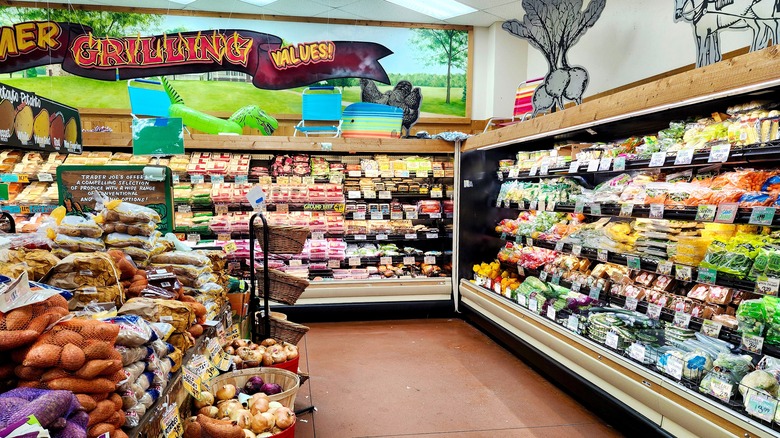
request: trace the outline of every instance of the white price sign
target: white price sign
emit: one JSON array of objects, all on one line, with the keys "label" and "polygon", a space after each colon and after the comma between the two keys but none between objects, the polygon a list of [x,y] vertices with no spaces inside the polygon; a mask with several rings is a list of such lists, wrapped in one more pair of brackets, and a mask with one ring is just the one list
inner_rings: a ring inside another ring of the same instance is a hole
[{"label": "white price sign", "polygon": [[552,305],[548,305],[546,313],[547,317],[555,322],[556,312],[553,306]]},{"label": "white price sign", "polygon": [[424,259],[424,263],[430,265],[436,264],[436,257],[434,256],[425,256]]},{"label": "white price sign", "polygon": [[580,164],[579,161],[572,161],[570,164],[569,168],[568,173],[577,173],[579,169]]},{"label": "white price sign", "polygon": [[606,157],[605,158],[601,158],[599,166],[599,171],[607,171],[610,169],[612,162],[612,158]]},{"label": "white price sign", "polygon": [[670,375],[677,380],[679,380],[682,378],[683,366],[684,364],[682,359],[675,356],[670,355],[667,359],[666,372]]},{"label": "white price sign", "polygon": [[693,156],[694,150],[692,149],[683,149],[677,152],[674,164],[677,165],[686,165],[691,164]]},{"label": "white price sign", "polygon": [[403,258],[403,264],[408,265],[414,265],[415,263],[415,258],[413,257],[408,256]]},{"label": "white price sign", "polygon": [[652,154],[651,159],[649,165],[649,167],[662,167],[665,163],[666,156],[666,152],[657,152]]},{"label": "white price sign", "polygon": [[517,300],[518,304],[524,307],[528,307],[527,302],[527,298],[526,296],[522,294],[518,294],[517,296]]},{"label": "white price sign", "polygon": [[392,257],[383,256],[385,257],[380,257],[380,264],[383,265],[390,265],[394,262],[392,262]]},{"label": "white price sign", "polygon": [[529,301],[529,310],[530,310],[535,313],[538,313],[538,302],[536,298],[530,298]]},{"label": "white price sign", "polygon": [[673,321],[673,325],[679,327],[687,329],[690,323],[691,318],[691,314],[683,312],[677,311],[679,312],[675,312],[674,320]]},{"label": "white price sign", "polygon": [[577,332],[579,328],[579,320],[577,316],[575,315],[570,315],[567,320],[566,326],[569,330]]},{"label": "white price sign", "polygon": [[609,347],[614,349],[618,349],[619,342],[619,338],[618,334],[612,331],[608,331],[606,335],[606,339],[605,344]]},{"label": "white price sign", "polygon": [[631,297],[627,297],[625,303],[625,308],[628,310],[635,311],[637,307],[638,303],[638,302],[637,298]]},{"label": "white price sign", "polygon": [[600,162],[598,159],[593,159],[589,161],[587,169],[588,172],[594,172],[598,171],[599,166]]},{"label": "white price sign", "polygon": [[639,343],[633,343],[629,348],[629,356],[636,361],[643,362],[645,358],[646,349],[644,345]]},{"label": "white price sign", "polygon": [[350,257],[348,260],[349,265],[352,266],[360,266],[361,264],[361,258],[359,257]]}]

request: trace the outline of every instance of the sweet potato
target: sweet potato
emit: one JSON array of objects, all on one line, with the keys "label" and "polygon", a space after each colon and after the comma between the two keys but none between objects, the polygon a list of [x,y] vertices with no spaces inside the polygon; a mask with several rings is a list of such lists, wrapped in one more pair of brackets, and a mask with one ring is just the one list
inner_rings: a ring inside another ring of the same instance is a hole
[{"label": "sweet potato", "polygon": [[108,398],[108,400],[110,400],[114,403],[116,411],[122,410],[123,405],[123,401],[120,395],[116,393],[112,393]]},{"label": "sweet potato", "polygon": [[194,303],[190,303],[189,305],[193,310],[196,316],[196,317],[200,318],[201,317],[205,317],[207,310],[203,304],[196,302]]},{"label": "sweet potato", "polygon": [[104,393],[95,393],[91,394],[92,398],[97,402],[103,401],[104,400],[108,398],[109,394],[108,392]]},{"label": "sweet potato", "polygon": [[97,402],[90,395],[86,394],[75,394],[81,406],[84,411],[89,412],[95,409],[97,405]]},{"label": "sweet potato", "polygon": [[119,411],[115,411],[112,415],[106,422],[112,425],[116,428],[118,428],[124,425],[125,418],[123,417],[122,412],[120,409]]},{"label": "sweet potato", "polygon": [[97,340],[88,340],[86,346],[84,350],[86,360],[101,359],[111,359],[112,353],[116,351],[111,343],[105,341]]},{"label": "sweet potato", "polygon": [[15,364],[11,363],[6,363],[1,365],[0,366],[0,379],[6,380],[7,379],[14,377]]},{"label": "sweet potato", "polygon": [[110,438],[129,438],[127,434],[121,429],[117,428],[112,432],[110,434]]},{"label": "sweet potato", "polygon": [[68,390],[77,393],[85,393],[89,394],[96,393],[104,393],[108,394],[116,390],[116,383],[104,378],[90,379],[80,379],[73,377],[62,377],[64,378],[55,379],[48,382],[46,384],[49,389],[64,390]]},{"label": "sweet potato", "polygon": [[202,431],[201,424],[196,421],[188,422],[185,427],[184,432],[184,438],[202,438]]},{"label": "sweet potato", "polygon": [[63,347],[60,362],[62,368],[68,371],[75,371],[80,369],[85,364],[85,354],[78,346],[68,343]]},{"label": "sweet potato", "polygon": [[127,376],[124,371],[120,369],[120,370],[116,372],[112,375],[108,377],[106,377],[107,379],[115,384],[117,384],[127,379]]},{"label": "sweet potato", "polygon": [[60,307],[66,309],[68,308],[68,303],[66,299],[60,295],[59,294],[51,297],[44,301],[44,303],[50,307]]},{"label": "sweet potato", "polygon": [[242,428],[234,423],[227,421],[212,419],[200,413],[197,417],[197,421],[201,426],[202,434],[208,436],[215,438],[244,438],[245,436]]},{"label": "sweet potato", "polygon": [[68,343],[76,345],[83,345],[85,341],[83,336],[73,331],[69,330],[60,330],[50,336],[46,339],[46,343],[50,343],[54,345],[63,346],[63,347]]},{"label": "sweet potato", "polygon": [[204,331],[203,326],[199,324],[195,324],[188,329],[188,330],[192,336],[196,338],[202,335]]},{"label": "sweet potato", "polygon": [[21,365],[17,365],[14,369],[14,373],[19,379],[26,380],[39,380],[44,373],[45,369],[41,368],[33,367],[28,367]]},{"label": "sweet potato", "polygon": [[0,331],[0,351],[10,350],[30,344],[32,344],[40,336],[40,332],[33,330],[16,330],[14,331]]},{"label": "sweet potato", "polygon": [[88,428],[87,433],[88,438],[96,438],[105,433],[111,434],[117,429],[110,424],[106,423],[101,423],[94,426]]},{"label": "sweet potato", "polygon": [[114,402],[110,400],[104,400],[97,403],[96,408],[89,413],[89,418],[88,427],[96,425],[100,423],[110,423],[109,419],[110,419],[117,410],[115,408]]},{"label": "sweet potato", "polygon": [[197,301],[192,297],[188,295],[183,295],[180,299],[180,301],[187,303],[196,303]]},{"label": "sweet potato", "polygon": [[43,382],[48,382],[52,380],[67,377],[72,377],[71,373],[68,372],[60,368],[52,368],[43,373],[43,375],[39,378]]},{"label": "sweet potato", "polygon": [[[106,359],[103,360],[99,359],[94,359],[86,362],[83,368],[79,369],[74,376],[80,378],[85,379],[89,379],[94,378],[101,374],[108,368],[114,366],[114,361]],[[112,371],[109,375],[114,373],[116,371]]]},{"label": "sweet potato", "polygon": [[5,315],[5,326],[7,330],[21,330],[27,328],[31,320],[33,315],[31,306],[26,306],[12,310]]},{"label": "sweet potato", "polygon": [[17,348],[10,352],[10,356],[12,361],[17,364],[21,364],[32,346],[22,346],[24,347]]},{"label": "sweet potato", "polygon": [[60,318],[54,314],[55,313],[47,312],[42,314],[31,320],[26,329],[38,332],[39,334],[43,332],[50,324],[57,321]]},{"label": "sweet potato", "polygon": [[26,366],[33,366],[41,368],[48,368],[57,365],[62,352],[62,347],[49,344],[37,344],[26,355],[22,364]]}]

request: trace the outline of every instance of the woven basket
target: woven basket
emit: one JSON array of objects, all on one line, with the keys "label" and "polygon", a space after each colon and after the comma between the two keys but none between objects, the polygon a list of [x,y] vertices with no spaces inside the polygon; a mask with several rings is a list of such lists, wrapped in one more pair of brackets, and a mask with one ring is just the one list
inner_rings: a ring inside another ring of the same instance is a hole
[{"label": "woven basket", "polygon": [[269,337],[281,341],[296,345],[309,330],[309,327],[286,320],[282,320],[272,317],[270,319],[270,334],[265,334],[262,321],[256,328],[255,335],[257,339],[261,340]]},{"label": "woven basket", "polygon": [[210,388],[213,391],[225,384],[232,384],[242,389],[251,376],[259,376],[267,383],[277,383],[284,389],[281,393],[269,396],[269,400],[280,402],[283,406],[293,409],[296,396],[300,386],[300,379],[298,375],[284,369],[262,367],[258,368],[250,368],[226,373],[218,376],[209,381]]},{"label": "woven basket", "polygon": [[258,245],[265,251],[276,254],[300,254],[309,235],[310,231],[308,227],[281,225],[269,225],[269,248],[264,248],[263,228],[262,224],[255,229]]},{"label": "woven basket", "polygon": [[[269,268],[270,286],[270,292],[269,296],[272,300],[289,305],[294,305],[302,293],[309,285],[308,281],[285,273],[281,271]],[[263,270],[259,270],[256,275],[257,277],[257,294],[262,297],[264,293],[264,274]]]}]

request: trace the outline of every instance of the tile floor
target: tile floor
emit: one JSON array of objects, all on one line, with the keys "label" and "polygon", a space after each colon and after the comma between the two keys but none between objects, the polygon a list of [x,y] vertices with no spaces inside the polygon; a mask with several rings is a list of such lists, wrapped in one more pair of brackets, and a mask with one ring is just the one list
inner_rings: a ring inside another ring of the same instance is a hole
[{"label": "tile floor", "polygon": [[296,410],[314,403],[317,409],[315,414],[302,414],[296,427],[296,438],[411,437],[435,438],[572,437],[598,437],[621,436],[618,432],[472,326],[459,319],[413,320],[309,324],[311,330],[299,345],[303,353],[301,369],[308,369],[312,378],[303,385],[296,399]]}]

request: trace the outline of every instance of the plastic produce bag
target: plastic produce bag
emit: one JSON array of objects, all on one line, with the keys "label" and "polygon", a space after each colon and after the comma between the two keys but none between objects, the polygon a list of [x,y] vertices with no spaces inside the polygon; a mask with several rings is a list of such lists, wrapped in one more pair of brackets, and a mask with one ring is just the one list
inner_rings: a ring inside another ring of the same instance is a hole
[{"label": "plastic produce bag", "polygon": [[123,315],[107,319],[103,321],[119,326],[120,329],[116,344],[129,347],[139,347],[149,342],[157,336],[148,323],[142,317],[135,315]]},{"label": "plastic produce bag", "polygon": [[756,300],[746,300],[741,302],[737,310],[736,316],[739,324],[739,330],[744,334],[756,336],[763,336],[767,320],[767,312],[763,300],[758,299]]}]

